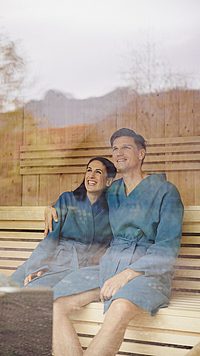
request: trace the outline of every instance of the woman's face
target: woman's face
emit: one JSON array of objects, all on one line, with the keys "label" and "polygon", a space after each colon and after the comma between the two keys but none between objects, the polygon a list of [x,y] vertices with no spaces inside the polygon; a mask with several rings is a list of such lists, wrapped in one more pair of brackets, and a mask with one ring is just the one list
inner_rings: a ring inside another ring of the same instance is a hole
[{"label": "woman's face", "polygon": [[110,178],[107,177],[107,173],[106,168],[103,163],[97,160],[93,160],[95,161],[90,162],[88,166],[85,174],[85,178],[84,180],[86,189],[88,193],[96,193],[99,195],[109,185]]}]

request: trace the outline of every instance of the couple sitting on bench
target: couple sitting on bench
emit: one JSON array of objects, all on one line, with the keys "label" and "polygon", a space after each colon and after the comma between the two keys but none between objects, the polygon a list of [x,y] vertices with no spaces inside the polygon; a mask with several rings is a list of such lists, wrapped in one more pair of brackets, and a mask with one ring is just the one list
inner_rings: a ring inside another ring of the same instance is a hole
[{"label": "couple sitting on bench", "polygon": [[[161,174],[146,175],[142,170],[142,164],[145,157],[146,147],[144,138],[130,129],[124,128],[118,130],[112,135],[111,142],[114,164],[106,158],[98,157],[91,159],[87,165],[84,181],[75,191],[62,193],[54,207],[56,209],[58,220],[53,222],[53,229],[48,232],[47,236],[38,246],[27,261],[15,271],[12,277],[20,286],[33,287],[47,286],[52,288],[54,295],[53,326],[53,349],[55,356],[69,355],[74,356],[85,355],[98,356],[115,355],[121,345],[126,328],[130,320],[144,311],[155,314],[159,308],[167,306],[170,298],[171,282],[175,260],[178,254],[180,244],[183,213],[183,207],[179,193],[174,185],[166,181],[165,176]],[[104,304],[105,319],[101,328],[84,352],[81,346],[78,337],[69,318],[71,312],[77,310],[91,302],[101,300]],[[112,182],[117,170],[123,177]],[[55,211],[51,207],[49,213],[50,219],[55,218]]]}]

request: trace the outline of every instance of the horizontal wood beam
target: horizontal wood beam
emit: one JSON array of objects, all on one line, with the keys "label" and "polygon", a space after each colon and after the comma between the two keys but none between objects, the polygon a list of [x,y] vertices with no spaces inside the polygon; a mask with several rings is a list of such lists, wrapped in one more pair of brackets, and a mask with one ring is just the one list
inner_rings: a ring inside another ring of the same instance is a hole
[{"label": "horizontal wood beam", "polygon": [[[81,143],[72,147],[69,143],[63,144],[37,145],[31,145],[21,146],[20,163],[20,175],[67,174],[83,174],[85,171],[85,167],[89,159],[95,156],[104,156],[112,159],[112,151],[108,143],[104,142],[89,142],[85,143]],[[144,170],[149,173],[156,172],[169,172],[192,171],[200,171],[200,136],[192,136],[189,137],[155,138],[148,141],[146,157],[144,163]]]}]

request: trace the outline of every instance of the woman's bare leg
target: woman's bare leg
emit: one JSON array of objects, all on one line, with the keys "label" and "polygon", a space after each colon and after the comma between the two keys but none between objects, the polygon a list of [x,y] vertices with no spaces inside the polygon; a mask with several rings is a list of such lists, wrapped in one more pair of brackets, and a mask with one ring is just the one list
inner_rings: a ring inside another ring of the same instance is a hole
[{"label": "woman's bare leg", "polygon": [[93,301],[99,301],[99,289],[95,289],[90,291],[71,296],[58,298],[54,303],[53,310],[53,350],[55,356],[81,356],[83,353],[83,351],[79,341],[75,330],[69,318],[69,316],[72,312],[77,310]]},{"label": "woman's bare leg", "polygon": [[124,334],[130,320],[134,318],[138,314],[142,313],[142,309],[141,309],[129,301],[124,299],[115,299],[112,303],[109,309],[106,313],[104,322],[100,330],[97,334],[93,339],[88,348],[84,353],[85,356],[114,356],[118,351],[123,340]]}]

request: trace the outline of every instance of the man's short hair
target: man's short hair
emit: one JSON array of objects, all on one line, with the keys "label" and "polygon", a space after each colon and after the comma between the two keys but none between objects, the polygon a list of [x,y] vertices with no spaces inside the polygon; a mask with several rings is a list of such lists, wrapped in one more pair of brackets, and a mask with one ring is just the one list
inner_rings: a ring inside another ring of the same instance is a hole
[{"label": "man's short hair", "polygon": [[113,146],[113,144],[114,140],[120,137],[125,136],[131,137],[135,140],[134,141],[138,148],[144,148],[146,151],[146,143],[144,137],[138,134],[134,131],[132,129],[126,128],[121,128],[113,133],[110,139],[111,146]]}]

